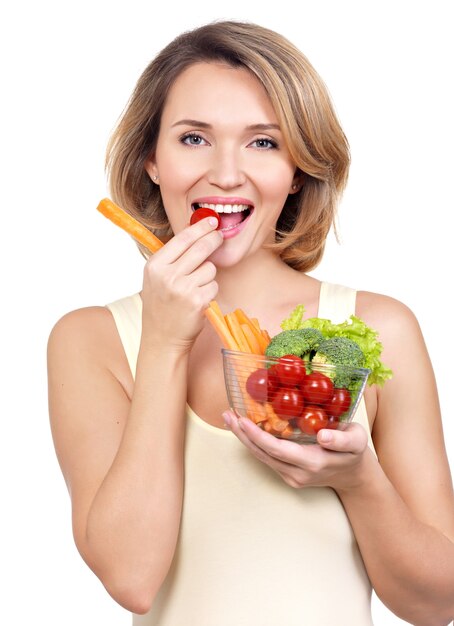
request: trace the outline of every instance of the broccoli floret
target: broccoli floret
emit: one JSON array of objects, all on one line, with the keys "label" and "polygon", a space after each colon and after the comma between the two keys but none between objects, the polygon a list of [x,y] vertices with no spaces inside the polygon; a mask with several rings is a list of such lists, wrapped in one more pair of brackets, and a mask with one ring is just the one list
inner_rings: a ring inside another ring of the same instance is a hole
[{"label": "broccoli floret", "polygon": [[275,357],[279,358],[285,355],[290,354],[298,356],[304,360],[309,360],[316,351],[324,339],[320,330],[309,328],[295,330],[286,330],[274,336],[265,351],[266,356]]},{"label": "broccoli floret", "polygon": [[[360,368],[364,367],[365,361],[365,357],[359,345],[354,341],[345,337],[331,337],[323,341],[319,346],[312,360],[314,364],[316,363],[334,365],[342,365],[349,366],[353,368]],[[345,371],[337,371],[327,375],[333,378],[334,386],[340,388],[349,388],[352,384],[352,373]]]}]

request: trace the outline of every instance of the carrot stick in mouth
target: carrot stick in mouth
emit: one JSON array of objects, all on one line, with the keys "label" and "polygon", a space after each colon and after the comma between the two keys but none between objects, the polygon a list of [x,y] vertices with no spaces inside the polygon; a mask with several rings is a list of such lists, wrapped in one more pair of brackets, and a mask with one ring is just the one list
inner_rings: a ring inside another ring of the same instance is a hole
[{"label": "carrot stick in mouth", "polygon": [[[102,214],[133,237],[138,242],[145,246],[152,253],[157,252],[164,244],[147,228],[136,219],[130,215],[108,198],[104,198],[99,203],[97,209]],[[227,316],[223,315],[219,306],[216,301],[212,301],[204,313],[221,340],[224,347],[231,350],[243,351],[246,346],[250,352],[250,349],[246,341],[240,346],[234,335],[230,330]],[[254,326],[245,313],[239,310],[241,321]],[[267,342],[263,340],[261,347],[263,355]],[[262,334],[267,331],[261,331],[259,326],[256,331]],[[241,332],[241,325],[237,323]]]}]

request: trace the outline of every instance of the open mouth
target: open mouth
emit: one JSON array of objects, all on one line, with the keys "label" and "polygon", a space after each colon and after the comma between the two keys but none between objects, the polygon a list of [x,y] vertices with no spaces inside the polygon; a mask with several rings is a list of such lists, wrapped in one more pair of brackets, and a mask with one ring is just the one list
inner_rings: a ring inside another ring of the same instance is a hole
[{"label": "open mouth", "polygon": [[220,229],[224,232],[231,230],[237,227],[248,218],[253,211],[253,207],[251,205],[243,204],[222,204],[200,203],[194,203],[192,206],[193,211],[199,208],[209,208],[217,212],[220,218]]}]

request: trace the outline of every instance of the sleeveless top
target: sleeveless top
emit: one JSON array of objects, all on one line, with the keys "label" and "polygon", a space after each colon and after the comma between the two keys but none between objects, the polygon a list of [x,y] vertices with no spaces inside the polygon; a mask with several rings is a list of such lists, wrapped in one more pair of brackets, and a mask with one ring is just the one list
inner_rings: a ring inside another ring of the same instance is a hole
[{"label": "sleeveless top", "polygon": [[[187,406],[184,497],[179,539],[171,568],[148,614],[133,616],[133,626],[372,626],[371,609],[371,586],[350,524],[341,502],[333,489],[313,487],[302,489],[291,488],[267,466],[256,460],[231,432],[210,425],[200,418]],[[136,294],[107,305],[114,317],[133,376],[140,342],[142,305],[140,295]],[[355,312],[356,291],[339,285],[321,283],[318,316],[340,323]],[[371,447],[370,430],[363,398],[353,420],[362,424],[368,433]]]}]

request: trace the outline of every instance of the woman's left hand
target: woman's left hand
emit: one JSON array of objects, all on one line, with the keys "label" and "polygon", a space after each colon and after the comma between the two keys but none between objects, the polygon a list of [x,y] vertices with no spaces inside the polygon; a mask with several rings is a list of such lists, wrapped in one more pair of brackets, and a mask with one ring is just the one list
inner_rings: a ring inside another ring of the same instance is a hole
[{"label": "woman's left hand", "polygon": [[223,413],[226,425],[251,452],[258,459],[273,469],[290,487],[299,488],[311,486],[326,486],[341,490],[352,489],[361,485],[365,478],[365,460],[372,453],[367,445],[367,435],[363,427],[356,423],[351,423],[343,430],[321,429],[317,436],[317,444],[304,445],[278,438],[264,431],[250,420],[230,410]]}]

